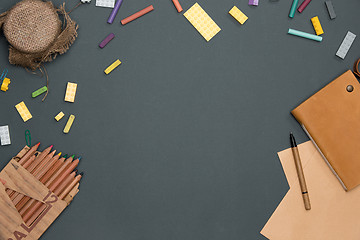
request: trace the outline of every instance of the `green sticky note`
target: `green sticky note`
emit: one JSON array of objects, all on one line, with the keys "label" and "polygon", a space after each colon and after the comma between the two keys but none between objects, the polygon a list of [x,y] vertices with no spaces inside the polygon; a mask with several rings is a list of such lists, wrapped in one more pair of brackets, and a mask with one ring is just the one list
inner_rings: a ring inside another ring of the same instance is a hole
[{"label": "green sticky note", "polygon": [[43,87],[37,90],[32,93],[32,97],[34,98],[42,94],[48,90],[46,86]]}]

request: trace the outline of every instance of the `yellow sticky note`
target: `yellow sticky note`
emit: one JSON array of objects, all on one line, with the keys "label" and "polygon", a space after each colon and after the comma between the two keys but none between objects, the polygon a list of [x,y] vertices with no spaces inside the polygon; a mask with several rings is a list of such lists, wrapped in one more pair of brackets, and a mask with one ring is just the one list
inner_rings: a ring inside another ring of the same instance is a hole
[{"label": "yellow sticky note", "polygon": [[118,58],[116,61],[107,68],[106,68],[104,72],[107,74],[109,74],[111,72],[121,64],[121,62]]},{"label": "yellow sticky note", "polygon": [[198,31],[206,40],[206,41],[210,41],[221,29],[211,18],[200,6],[197,2],[192,7],[185,12],[184,15],[188,20]]},{"label": "yellow sticky note", "polygon": [[57,122],[58,121],[61,120],[64,116],[64,114],[61,110],[61,112],[57,114],[55,118]]},{"label": "yellow sticky note", "polygon": [[63,131],[64,133],[68,133],[69,132],[72,125],[74,121],[75,117],[74,115],[70,115],[65,127]]},{"label": "yellow sticky note", "polygon": [[77,86],[77,84],[75,83],[68,82],[67,84],[66,95],[65,93],[65,98],[64,100],[68,102],[74,102],[76,94]]},{"label": "yellow sticky note", "polygon": [[15,107],[22,118],[24,122],[25,122],[32,118],[32,116],[25,104],[23,100],[22,102],[21,102],[15,106]]},{"label": "yellow sticky note", "polygon": [[229,11],[229,14],[237,20],[240,24],[244,24],[248,18],[246,15],[235,6]]}]

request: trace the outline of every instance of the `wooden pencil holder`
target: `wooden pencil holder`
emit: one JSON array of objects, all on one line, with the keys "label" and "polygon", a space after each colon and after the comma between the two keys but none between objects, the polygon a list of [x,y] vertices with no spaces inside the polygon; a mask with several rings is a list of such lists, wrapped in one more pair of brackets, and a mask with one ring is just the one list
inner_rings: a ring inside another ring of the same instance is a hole
[{"label": "wooden pencil holder", "polygon": [[[66,197],[62,200],[52,192],[23,167],[18,162],[20,159],[30,148],[26,146],[14,157],[9,162],[0,173],[0,238],[2,240],[21,240],[19,239],[34,240],[39,239],[40,237],[70,203],[79,191],[77,187],[74,187]],[[30,226],[26,225],[22,218],[6,191],[8,189],[13,190],[24,195],[41,202],[47,207]]]}]

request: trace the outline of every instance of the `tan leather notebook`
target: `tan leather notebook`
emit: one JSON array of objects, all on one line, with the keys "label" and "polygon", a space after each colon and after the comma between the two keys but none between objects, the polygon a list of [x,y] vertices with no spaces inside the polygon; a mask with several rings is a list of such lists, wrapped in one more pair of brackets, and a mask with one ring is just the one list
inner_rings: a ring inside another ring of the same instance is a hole
[{"label": "tan leather notebook", "polygon": [[360,184],[360,84],[352,72],[349,70],[343,74],[305,101],[291,112],[314,143],[329,166],[341,183],[347,192]]}]

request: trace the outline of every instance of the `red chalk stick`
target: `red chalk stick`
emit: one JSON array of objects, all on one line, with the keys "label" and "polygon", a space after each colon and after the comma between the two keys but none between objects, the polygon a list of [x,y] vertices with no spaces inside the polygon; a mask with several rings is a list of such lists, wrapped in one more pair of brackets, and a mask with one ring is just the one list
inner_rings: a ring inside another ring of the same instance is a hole
[{"label": "red chalk stick", "polygon": [[299,13],[301,13],[307,6],[311,1],[312,0],[304,0],[297,10],[298,10]]},{"label": "red chalk stick", "polygon": [[151,11],[155,10],[154,9],[152,5],[151,5],[146,8],[126,18],[122,20],[121,21],[122,25],[124,25],[144,15],[150,12]]},{"label": "red chalk stick", "polygon": [[172,0],[176,8],[179,13],[183,11],[183,10],[178,0]]}]

